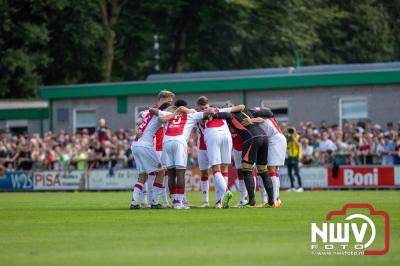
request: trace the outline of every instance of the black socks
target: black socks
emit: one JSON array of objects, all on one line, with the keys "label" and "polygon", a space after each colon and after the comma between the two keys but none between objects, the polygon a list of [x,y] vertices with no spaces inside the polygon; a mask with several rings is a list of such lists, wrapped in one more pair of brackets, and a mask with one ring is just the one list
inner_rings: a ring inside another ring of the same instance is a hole
[{"label": "black socks", "polygon": [[252,169],[242,169],[243,174],[244,176],[244,180],[247,192],[248,193],[249,205],[255,205],[255,196],[254,189],[255,191],[255,186]]},{"label": "black socks", "polygon": [[273,190],[273,182],[271,178],[271,177],[268,176],[267,172],[259,172],[259,174],[263,182],[265,190],[266,190],[268,197],[268,203],[271,207],[274,203]]}]

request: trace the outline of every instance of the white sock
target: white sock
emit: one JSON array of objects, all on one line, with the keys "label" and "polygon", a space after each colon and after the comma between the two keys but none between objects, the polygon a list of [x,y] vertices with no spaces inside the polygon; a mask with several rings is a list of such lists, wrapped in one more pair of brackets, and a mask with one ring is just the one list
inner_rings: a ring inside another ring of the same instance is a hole
[{"label": "white sock", "polygon": [[167,189],[168,191],[168,175],[166,175],[165,177],[164,175],[163,184],[163,188],[161,193],[161,197],[162,199],[163,205],[169,205],[167,194],[168,195]]},{"label": "white sock", "polygon": [[147,186],[147,182],[143,184],[143,186],[141,196],[142,204],[147,204],[148,202],[147,196],[148,194]]},{"label": "white sock", "polygon": [[222,203],[222,199],[224,196],[227,190],[226,184],[223,176],[220,171],[215,171],[214,174],[216,200],[216,203]]},{"label": "white sock", "polygon": [[188,204],[189,203],[187,198],[186,194],[183,194],[182,203],[184,204]]},{"label": "white sock", "polygon": [[244,179],[239,179],[239,184],[240,200],[242,202],[244,202],[247,195],[247,192],[245,184]]},{"label": "white sock", "polygon": [[275,177],[276,181],[276,189],[273,190],[276,191],[277,197],[278,199],[279,197],[280,183],[280,178],[277,176]]},{"label": "white sock", "polygon": [[158,204],[158,200],[163,188],[162,184],[160,183],[154,182],[153,186],[153,190],[151,203],[152,205],[156,205]]},{"label": "white sock", "polygon": [[208,203],[209,201],[209,185],[208,176],[206,177],[201,177],[201,188],[203,200],[204,203]]},{"label": "white sock", "polygon": [[143,187],[143,184],[141,183],[136,183],[134,186],[133,194],[132,196],[132,200],[131,204],[133,205],[137,205],[139,204],[139,200],[141,196]]},{"label": "white sock", "polygon": [[152,173],[148,175],[148,178],[146,184],[147,182],[147,191],[149,200],[151,203],[153,190],[153,186],[155,178],[155,177],[154,173]]},{"label": "white sock", "polygon": [[262,180],[261,177],[258,176],[259,186],[260,193],[261,197],[261,202],[264,204],[268,202],[267,194]]},{"label": "white sock", "polygon": [[229,189],[228,184],[229,181],[228,172],[223,172],[222,174],[224,178],[225,182],[227,188]]},{"label": "white sock", "polygon": [[184,198],[184,191],[185,193],[184,189],[177,189],[177,193],[176,195],[177,201],[181,204],[183,204]]}]

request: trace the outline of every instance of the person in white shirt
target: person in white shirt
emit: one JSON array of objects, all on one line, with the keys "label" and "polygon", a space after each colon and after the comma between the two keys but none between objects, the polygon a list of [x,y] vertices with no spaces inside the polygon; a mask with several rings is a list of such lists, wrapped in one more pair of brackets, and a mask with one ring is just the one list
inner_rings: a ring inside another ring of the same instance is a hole
[{"label": "person in white shirt", "polygon": [[[229,202],[232,197],[232,193],[229,191],[228,184],[228,168],[231,163],[232,143],[232,137],[226,121],[222,119],[213,119],[205,122],[204,135],[205,143],[207,147],[207,154],[208,162],[212,169],[214,177],[216,197],[216,208],[220,208],[229,206]],[[244,104],[227,108],[217,108],[213,109],[215,113],[224,112],[222,113],[240,112],[245,108]],[[200,109],[209,108],[209,101],[206,96],[202,96],[197,99],[197,107]]]},{"label": "person in white shirt", "polygon": [[302,145],[302,161],[304,165],[309,165],[313,162],[313,158],[314,148],[310,145],[309,144],[309,140],[306,138],[304,138],[300,141]]},{"label": "person in white shirt", "polygon": [[196,112],[183,106],[179,107],[180,108],[173,107],[166,113],[159,112],[157,109],[150,109],[150,112],[159,116],[159,122],[166,123],[163,142],[163,148],[162,159],[164,166],[168,169],[169,181],[169,187],[174,209],[184,209],[189,208],[183,204],[185,188],[185,176],[187,164],[187,143],[193,128],[197,122],[202,120],[213,112],[210,111]]},{"label": "person in white shirt", "polygon": [[[158,202],[158,198],[162,192],[163,186],[164,170],[162,166],[161,159],[154,146],[154,138],[156,133],[162,124],[154,114],[154,112],[146,111],[148,112],[143,113],[139,130],[141,133],[136,136],[132,143],[131,148],[139,173],[138,181],[134,186],[134,187],[130,209],[138,209],[140,208],[138,203],[139,199],[142,195],[143,188],[150,173],[157,173],[153,184],[153,192],[151,198],[151,208],[158,209],[164,208]],[[165,103],[157,111],[158,115],[167,115],[167,113],[161,110],[165,109],[171,104]]]},{"label": "person in white shirt", "polygon": [[321,140],[319,144],[319,148],[320,152],[325,153],[329,151],[334,151],[334,147],[335,147],[333,142],[328,137],[328,133],[325,131],[323,131],[321,135]]}]

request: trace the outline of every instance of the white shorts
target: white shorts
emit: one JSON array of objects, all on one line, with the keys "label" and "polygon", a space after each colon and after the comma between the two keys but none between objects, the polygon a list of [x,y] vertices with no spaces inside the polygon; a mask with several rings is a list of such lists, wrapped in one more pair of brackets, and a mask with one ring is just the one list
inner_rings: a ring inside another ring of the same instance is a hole
[{"label": "white shorts", "polygon": [[211,166],[223,164],[231,164],[232,142],[231,133],[228,134],[224,131],[220,131],[214,130],[205,134],[205,140],[207,148],[207,155],[209,162]]},{"label": "white shorts", "polygon": [[232,150],[233,158],[236,169],[242,169],[242,151],[239,151],[235,149]]},{"label": "white shorts", "polygon": [[209,163],[207,155],[207,151],[205,150],[197,150],[198,159],[199,169],[202,170],[207,170],[211,167]]},{"label": "white shorts", "polygon": [[133,154],[137,169],[140,173],[148,173],[157,172],[161,170],[162,169],[162,165],[160,157],[154,148],[138,146],[131,146],[132,154]]},{"label": "white shorts", "polygon": [[162,160],[163,164],[167,169],[169,168],[186,169],[187,165],[188,155],[187,143],[185,142],[172,140],[164,143],[163,142],[163,147]]},{"label": "white shorts", "polygon": [[286,139],[283,134],[277,134],[269,138],[268,147],[268,156],[267,158],[268,162],[268,166],[283,166],[285,162],[286,153],[287,149],[287,144]]}]

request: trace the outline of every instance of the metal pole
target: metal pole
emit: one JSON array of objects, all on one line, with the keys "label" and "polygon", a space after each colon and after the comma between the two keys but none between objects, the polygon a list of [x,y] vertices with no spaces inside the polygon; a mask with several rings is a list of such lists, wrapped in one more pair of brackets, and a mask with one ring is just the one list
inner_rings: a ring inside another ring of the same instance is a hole
[{"label": "metal pole", "polygon": [[300,65],[301,58],[300,49],[297,48],[295,52],[295,62],[296,60],[295,65],[297,67],[301,66]]}]

